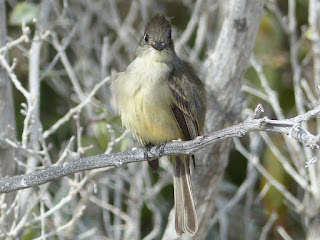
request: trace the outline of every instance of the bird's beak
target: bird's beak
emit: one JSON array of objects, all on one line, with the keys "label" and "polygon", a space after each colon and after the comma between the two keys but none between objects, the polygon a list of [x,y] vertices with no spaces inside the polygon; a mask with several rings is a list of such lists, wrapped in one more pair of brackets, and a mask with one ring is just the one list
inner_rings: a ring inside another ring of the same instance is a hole
[{"label": "bird's beak", "polygon": [[151,45],[151,46],[158,51],[162,51],[165,47],[165,44],[160,42],[157,42]]}]

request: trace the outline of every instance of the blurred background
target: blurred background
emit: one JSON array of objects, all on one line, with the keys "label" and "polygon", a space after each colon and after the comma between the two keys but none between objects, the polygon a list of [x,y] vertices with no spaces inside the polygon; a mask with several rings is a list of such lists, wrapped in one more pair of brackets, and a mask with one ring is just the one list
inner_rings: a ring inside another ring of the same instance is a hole
[{"label": "blurred background", "polygon": [[[224,22],[230,13],[232,1],[208,0],[168,0],[158,1],[98,0],[24,1],[8,0],[1,3],[6,13],[6,42],[12,42],[25,34],[29,36],[29,41],[22,41],[0,52],[6,55],[9,65],[16,62],[13,72],[21,86],[32,95],[29,100],[13,83],[12,89],[14,106],[16,147],[15,164],[15,174],[21,174],[87,156],[122,151],[139,146],[128,132],[124,131],[109,89],[110,83],[105,78],[124,70],[133,59],[138,42],[143,33],[145,23],[158,12],[166,15],[172,24],[176,52],[182,58],[192,63],[202,79],[206,79],[212,53]],[[16,193],[12,209],[13,223],[9,228],[1,227],[1,239],[167,239],[164,234],[169,229],[168,218],[173,206],[173,195],[171,162],[166,158],[160,161],[160,170],[157,174],[150,171],[146,163],[136,163],[116,168],[99,169],[78,173],[44,185]],[[306,239],[308,234],[307,228],[319,209],[318,196],[311,189],[319,189],[319,168],[317,162],[313,171],[305,167],[305,163],[318,155],[314,150],[306,150],[296,141],[283,136],[263,132],[248,135],[236,140],[231,144],[229,161],[215,201],[215,214],[207,219],[209,226],[204,239]],[[310,0],[267,0],[247,70],[243,78],[239,102],[242,108],[240,119],[244,120],[260,102],[264,109],[263,115],[271,119],[287,119],[303,113],[317,106],[319,93],[314,68],[314,36],[319,33],[320,19],[312,26]],[[302,205],[310,207],[309,211],[298,210],[288,199],[287,191]],[[305,127],[313,134],[317,135],[319,123],[311,120]],[[270,182],[270,177],[286,190],[282,192]],[[248,161],[251,157],[259,162],[259,167]],[[269,175],[267,180],[261,168]],[[5,237],[10,232],[12,238]],[[104,79],[104,84],[97,86]],[[95,95],[88,99],[90,93]]]}]

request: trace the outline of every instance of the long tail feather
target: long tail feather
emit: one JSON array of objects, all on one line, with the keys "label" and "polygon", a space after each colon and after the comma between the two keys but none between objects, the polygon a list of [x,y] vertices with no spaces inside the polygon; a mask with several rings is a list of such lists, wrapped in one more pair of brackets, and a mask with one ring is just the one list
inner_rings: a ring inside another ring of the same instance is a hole
[{"label": "long tail feather", "polygon": [[196,233],[198,226],[198,222],[192,195],[191,182],[190,171],[189,166],[190,160],[190,156],[174,156],[174,194],[175,216],[175,226],[177,234],[180,235],[185,232],[187,232],[193,235]]}]

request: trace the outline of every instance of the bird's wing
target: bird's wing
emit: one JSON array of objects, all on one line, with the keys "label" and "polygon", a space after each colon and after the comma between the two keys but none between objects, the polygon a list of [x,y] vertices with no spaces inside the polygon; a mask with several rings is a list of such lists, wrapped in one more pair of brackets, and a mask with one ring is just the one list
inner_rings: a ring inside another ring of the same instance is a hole
[{"label": "bird's wing", "polygon": [[[191,93],[195,90],[191,89],[195,87],[187,78],[182,72],[176,69],[173,69],[169,77],[169,87],[172,93],[173,97],[172,111],[181,130],[185,139],[183,140],[189,140],[193,139],[200,134],[198,121],[196,112],[192,104],[193,98],[194,98]],[[192,95],[186,95],[190,93]]]}]

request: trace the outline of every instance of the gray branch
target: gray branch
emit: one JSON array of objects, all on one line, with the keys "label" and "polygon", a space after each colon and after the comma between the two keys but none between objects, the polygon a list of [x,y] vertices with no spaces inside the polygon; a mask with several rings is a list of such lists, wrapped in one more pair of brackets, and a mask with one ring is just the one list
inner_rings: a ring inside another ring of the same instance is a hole
[{"label": "gray branch", "polygon": [[[0,64],[0,136],[9,138],[10,140],[14,140],[16,137],[15,115],[14,112],[14,103],[12,89],[12,85],[7,72]],[[16,153],[14,148],[2,148],[0,145],[0,177],[11,176],[15,174],[16,165],[14,160]],[[6,44],[7,33],[6,12],[6,5],[4,0],[0,0],[0,48],[3,48]],[[7,232],[10,228],[14,217],[12,213],[4,214],[0,216],[1,220],[4,224],[0,227],[4,226]],[[9,194],[3,202],[0,200],[2,203],[11,206],[14,201],[15,194]],[[5,59],[7,55],[6,52],[0,54]]]},{"label": "gray branch", "polygon": [[319,148],[320,137],[312,135],[306,129],[300,128],[298,124],[320,114],[320,106],[306,113],[290,119],[284,120],[271,120],[266,117],[257,119],[257,118],[263,110],[259,103],[253,115],[250,116],[244,121],[239,124],[231,126],[215,132],[207,136],[201,136],[191,141],[175,141],[165,144],[155,146],[150,149],[142,148],[137,148],[117,153],[92,156],[66,162],[62,164],[37,171],[12,177],[9,177],[0,179],[0,193],[5,193],[27,188],[34,187],[76,172],[106,167],[118,167],[128,163],[144,161],[169,155],[176,154],[192,154],[205,147],[228,138],[245,136],[247,133],[255,131],[266,131],[285,134],[292,138],[299,140],[305,147]]},{"label": "gray branch", "polygon": [[[0,136],[4,137],[5,136],[11,139],[15,139],[15,126],[14,105],[12,93],[12,87],[11,82],[5,69],[0,65],[0,127]],[[14,161],[15,153],[14,149],[2,148],[0,146],[0,176],[13,175],[15,171],[15,163]],[[0,0],[0,48],[6,45],[6,39],[7,35],[6,28],[6,19],[5,2]],[[4,52],[4,58],[6,55]]]}]

